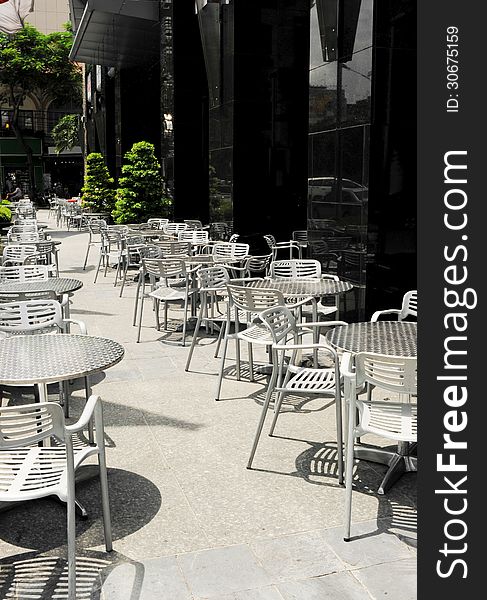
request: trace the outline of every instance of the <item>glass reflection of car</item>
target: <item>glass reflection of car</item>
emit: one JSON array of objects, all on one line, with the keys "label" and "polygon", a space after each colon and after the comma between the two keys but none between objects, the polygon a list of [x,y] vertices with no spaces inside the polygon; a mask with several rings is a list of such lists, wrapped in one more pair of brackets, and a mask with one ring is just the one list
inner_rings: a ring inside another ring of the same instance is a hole
[{"label": "glass reflection of car", "polygon": [[332,220],[337,224],[351,224],[360,225],[362,220],[362,209],[366,203],[368,198],[368,189],[356,182],[349,179],[343,179],[341,183],[341,193],[339,197],[336,196],[336,179],[333,177],[317,177],[308,179],[309,219],[312,221],[311,228],[321,228],[324,220]]}]

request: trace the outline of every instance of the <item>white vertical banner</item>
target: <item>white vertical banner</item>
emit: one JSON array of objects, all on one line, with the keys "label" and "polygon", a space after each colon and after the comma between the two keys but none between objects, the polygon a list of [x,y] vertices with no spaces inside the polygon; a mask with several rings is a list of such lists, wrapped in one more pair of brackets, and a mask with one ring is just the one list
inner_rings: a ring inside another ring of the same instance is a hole
[{"label": "white vertical banner", "polygon": [[34,0],[0,0],[0,32],[8,34],[12,34],[22,29],[24,25],[24,20],[28,13],[33,11],[34,7]]}]

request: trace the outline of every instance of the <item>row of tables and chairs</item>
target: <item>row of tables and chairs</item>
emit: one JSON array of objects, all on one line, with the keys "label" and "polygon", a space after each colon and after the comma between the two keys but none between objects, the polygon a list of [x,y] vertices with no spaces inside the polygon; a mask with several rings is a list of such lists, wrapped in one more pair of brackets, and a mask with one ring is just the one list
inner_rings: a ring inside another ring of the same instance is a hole
[{"label": "row of tables and chairs", "polygon": [[[14,400],[7,407],[0,403],[0,470],[3,476],[0,491],[0,505],[3,509],[14,503],[54,496],[67,505],[68,591],[69,600],[77,599],[76,570],[76,510],[86,517],[86,510],[75,497],[75,482],[92,476],[92,469],[83,470],[86,459],[94,455],[98,460],[106,551],[112,551],[112,540],[102,403],[100,397],[92,394],[91,379],[93,375],[118,363],[124,356],[124,348],[113,340],[89,335],[83,322],[69,318],[71,297],[84,284],[79,280],[57,276],[58,270],[45,263],[37,245],[19,243],[13,252],[8,250],[15,246],[7,240],[0,272],[0,385],[3,390],[32,387],[36,402]],[[83,378],[86,402],[77,422],[69,422],[69,382]],[[47,391],[50,384],[60,384],[60,403],[51,401]],[[75,324],[80,333],[71,333],[70,329]]]}]

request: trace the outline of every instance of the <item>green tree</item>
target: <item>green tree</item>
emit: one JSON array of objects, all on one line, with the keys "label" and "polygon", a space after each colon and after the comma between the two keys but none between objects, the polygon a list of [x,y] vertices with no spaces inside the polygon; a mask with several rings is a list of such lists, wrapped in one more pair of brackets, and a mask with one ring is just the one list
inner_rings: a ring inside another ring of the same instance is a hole
[{"label": "green tree", "polygon": [[68,23],[65,31],[44,34],[26,23],[24,28],[12,36],[0,33],[0,101],[9,105],[12,111],[10,122],[13,131],[27,158],[31,191],[34,191],[34,163],[32,150],[26,140],[20,124],[20,110],[26,97],[31,94],[40,97],[45,106],[48,100],[62,102],[79,99],[81,103],[81,69],[77,64],[69,60],[69,53],[72,45],[73,35]]},{"label": "green tree", "polygon": [[102,154],[98,153],[92,153],[87,156],[86,163],[84,185],[82,189],[82,204],[90,209],[94,212],[110,212],[114,209],[115,203],[115,193],[114,180],[110,175]]},{"label": "green tree", "polygon": [[154,153],[154,145],[148,142],[141,141],[134,144],[124,157],[125,163],[122,167],[122,176],[119,180],[115,209],[112,214],[117,223],[142,222],[152,217],[169,217],[171,210],[172,200],[164,195],[164,185],[160,165]]},{"label": "green tree", "polygon": [[61,117],[52,130],[52,136],[58,153],[62,152],[65,150],[70,150],[75,146],[79,145],[80,141],[79,130],[79,115],[75,114],[71,114]]}]

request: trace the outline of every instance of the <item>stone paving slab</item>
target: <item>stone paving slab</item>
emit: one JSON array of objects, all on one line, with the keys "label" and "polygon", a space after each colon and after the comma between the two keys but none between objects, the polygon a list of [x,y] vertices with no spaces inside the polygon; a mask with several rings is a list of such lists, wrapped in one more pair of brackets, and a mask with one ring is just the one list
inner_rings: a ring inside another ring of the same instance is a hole
[{"label": "stone paving slab", "polygon": [[[127,352],[120,364],[92,378],[93,391],[103,398],[115,553],[104,554],[98,481],[81,483],[76,493],[90,512],[87,521],[77,520],[78,553],[96,552],[111,564],[102,576],[104,598],[122,600],[141,564],[145,575],[137,582],[137,595],[129,600],[163,599],[188,600],[305,600],[381,598],[390,587],[389,572],[409,597],[415,575],[416,475],[404,476],[385,497],[375,493],[385,470],[383,466],[362,462],[356,466],[352,533],[358,538],[345,546],[342,540],[344,489],[337,484],[334,406],[327,400],[287,399],[273,438],[266,435],[270,414],[251,471],[245,468],[264,397],[266,378],[249,383],[245,367],[240,382],[236,381],[234,344],[230,344],[221,402],[213,400],[220,360],[214,358],[216,337],[205,336],[204,344],[198,344],[188,374],[184,369],[192,333],[188,333],[186,347],[164,343],[165,333],[156,331],[150,303],[146,303],[141,343],[136,343],[136,329],[132,326],[135,286],[132,281],[119,299],[120,286],[113,287],[115,272],[111,268],[93,284],[98,251],[92,248],[87,269],[82,269],[88,233],[59,231],[50,220],[52,238],[62,240],[60,254],[62,275],[80,278],[85,285],[72,296],[72,317],[86,322],[90,334],[112,338],[123,344]],[[65,555],[65,509],[48,498],[0,513],[0,572],[11,573],[12,564],[27,552],[41,559],[48,554]],[[4,402],[33,401],[28,389],[3,389]],[[77,418],[84,405],[82,385],[73,382],[72,417]],[[170,319],[180,319],[181,309],[170,309]],[[52,401],[58,399],[57,386],[49,386]],[[267,362],[264,352],[256,351],[256,361]],[[39,211],[40,221],[46,221],[48,211]]]}]

